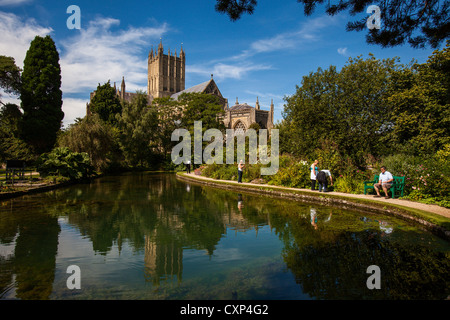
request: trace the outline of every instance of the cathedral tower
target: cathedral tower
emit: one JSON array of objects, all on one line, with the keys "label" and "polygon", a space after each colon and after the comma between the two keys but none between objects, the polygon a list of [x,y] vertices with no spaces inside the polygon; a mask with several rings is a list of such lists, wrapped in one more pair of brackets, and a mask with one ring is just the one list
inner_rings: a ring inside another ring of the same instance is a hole
[{"label": "cathedral tower", "polygon": [[147,92],[154,98],[165,97],[169,97],[172,95],[185,89],[185,54],[182,47],[179,56],[175,53],[171,54],[169,49],[167,56],[163,51],[162,41],[159,43],[158,50],[154,52],[152,47],[148,57],[148,85]]}]

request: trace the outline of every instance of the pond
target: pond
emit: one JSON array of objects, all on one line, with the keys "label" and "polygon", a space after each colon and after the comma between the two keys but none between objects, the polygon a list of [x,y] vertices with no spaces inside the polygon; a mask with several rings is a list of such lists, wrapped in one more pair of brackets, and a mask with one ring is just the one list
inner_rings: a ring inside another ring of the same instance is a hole
[{"label": "pond", "polygon": [[[393,217],[339,208],[243,193],[237,193],[179,181],[174,174],[148,173],[133,173],[99,178],[87,184],[79,184],[44,193],[26,196],[1,202],[0,211],[0,299],[147,299],[151,300],[242,299],[250,300],[337,299],[445,299],[449,294],[450,244],[417,226]],[[80,285],[80,289],[69,289],[69,278]],[[368,271],[368,266],[377,266],[380,272]],[[380,288],[369,288],[368,282],[374,284],[378,281]],[[68,270],[69,266],[77,266],[79,273]]]}]

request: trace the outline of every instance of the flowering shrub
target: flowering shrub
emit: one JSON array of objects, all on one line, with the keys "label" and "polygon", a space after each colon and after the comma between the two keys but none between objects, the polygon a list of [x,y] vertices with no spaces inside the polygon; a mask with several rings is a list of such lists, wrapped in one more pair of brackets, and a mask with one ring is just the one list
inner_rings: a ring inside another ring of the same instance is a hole
[{"label": "flowering shrub", "polygon": [[426,158],[414,156],[397,155],[386,157],[383,162],[384,164],[393,175],[401,176],[405,176],[405,195],[412,195],[410,196],[416,198],[420,195],[421,198],[429,198],[433,197],[442,200],[450,200],[449,196],[450,184],[450,168],[448,160],[438,154],[434,156]]}]

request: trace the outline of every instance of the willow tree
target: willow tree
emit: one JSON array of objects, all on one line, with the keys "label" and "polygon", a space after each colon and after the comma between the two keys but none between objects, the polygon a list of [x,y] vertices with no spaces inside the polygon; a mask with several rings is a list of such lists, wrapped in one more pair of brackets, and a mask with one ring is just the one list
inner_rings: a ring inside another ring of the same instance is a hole
[{"label": "willow tree", "polygon": [[72,125],[70,125],[68,129],[62,132],[58,137],[57,145],[61,147],[68,147],[71,151],[81,153],[87,153],[89,156],[92,164],[98,172],[104,172],[115,165],[117,166],[121,157],[119,147],[117,141],[118,130],[111,125],[102,121],[98,114],[93,114]]}]

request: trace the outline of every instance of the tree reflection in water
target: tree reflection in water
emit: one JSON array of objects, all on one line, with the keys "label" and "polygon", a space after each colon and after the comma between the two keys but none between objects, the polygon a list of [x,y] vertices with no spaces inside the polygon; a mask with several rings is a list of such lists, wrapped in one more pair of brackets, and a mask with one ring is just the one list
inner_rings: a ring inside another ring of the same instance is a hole
[{"label": "tree reflection in water", "polygon": [[[105,273],[112,272],[114,281],[127,288],[121,296],[126,298],[129,290],[139,298],[158,299],[206,298],[211,299],[237,297],[241,299],[303,298],[322,299],[443,299],[449,295],[449,244],[400,220],[336,208],[247,194],[242,194],[179,182],[174,175],[137,173],[97,179],[91,183],[78,185],[42,194],[2,202],[0,211],[0,298],[47,299],[67,296],[67,291],[55,282],[56,262],[64,252],[58,252],[58,242],[62,242],[61,221],[91,243],[92,252],[83,252],[87,261],[98,255],[105,257]],[[371,265],[378,265],[381,270],[381,290],[370,290],[366,287],[367,269]],[[120,254],[129,248],[133,251],[133,261],[125,261],[117,271],[109,258],[114,250]],[[93,283],[82,293],[95,297],[105,297],[103,274],[99,274],[99,284]],[[130,266],[137,263],[139,272],[130,275]],[[139,285],[143,281],[155,290],[140,289]],[[197,252],[209,257],[208,263],[197,257]],[[292,281],[285,277],[286,268],[294,277]],[[240,253],[235,257],[227,256],[227,252]],[[176,282],[176,288],[165,285]],[[255,234],[254,238],[248,238],[247,234]]]}]

